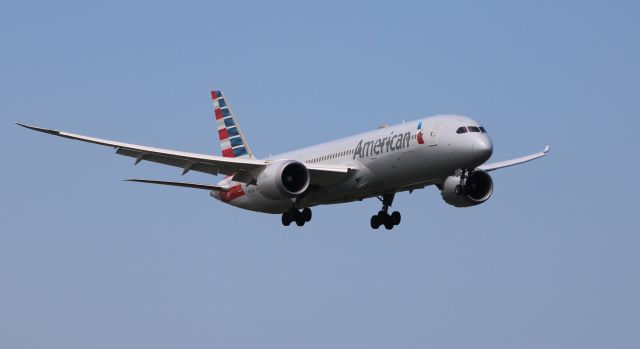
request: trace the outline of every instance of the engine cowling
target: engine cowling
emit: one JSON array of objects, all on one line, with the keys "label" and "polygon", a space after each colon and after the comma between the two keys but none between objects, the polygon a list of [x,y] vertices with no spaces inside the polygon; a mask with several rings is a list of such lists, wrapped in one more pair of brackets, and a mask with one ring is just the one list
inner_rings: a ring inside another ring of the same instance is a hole
[{"label": "engine cowling", "polygon": [[308,170],[304,164],[298,161],[292,160],[284,160],[269,164],[257,178],[257,186],[259,191],[266,197],[276,200],[295,197],[301,194],[308,188],[310,181],[310,175]]},{"label": "engine cowling", "polygon": [[493,192],[493,182],[491,176],[486,172],[477,170],[470,173],[466,179],[464,187],[458,188],[463,190],[457,192],[456,188],[460,183],[460,176],[451,176],[446,179],[441,190],[441,194],[445,202],[456,207],[465,207],[474,206],[483,203],[489,199]]}]

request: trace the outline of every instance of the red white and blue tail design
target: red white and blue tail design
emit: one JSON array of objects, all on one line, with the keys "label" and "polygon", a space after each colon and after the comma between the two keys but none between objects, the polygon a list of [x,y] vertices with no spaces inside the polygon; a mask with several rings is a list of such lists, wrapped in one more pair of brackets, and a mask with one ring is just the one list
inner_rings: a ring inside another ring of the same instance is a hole
[{"label": "red white and blue tail design", "polygon": [[220,91],[211,91],[211,95],[213,103],[222,153],[222,157],[229,157],[233,158],[244,157],[253,157],[252,152],[237,122],[237,120],[226,99]]}]

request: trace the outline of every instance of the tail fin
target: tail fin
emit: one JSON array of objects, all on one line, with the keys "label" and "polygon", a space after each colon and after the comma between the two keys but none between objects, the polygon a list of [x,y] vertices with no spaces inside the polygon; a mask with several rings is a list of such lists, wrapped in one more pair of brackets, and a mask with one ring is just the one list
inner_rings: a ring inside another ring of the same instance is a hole
[{"label": "tail fin", "polygon": [[211,95],[215,112],[215,116],[217,124],[217,128],[223,157],[246,157],[253,158],[253,154],[237,122],[235,115],[232,111],[226,99],[220,91],[211,91]]}]

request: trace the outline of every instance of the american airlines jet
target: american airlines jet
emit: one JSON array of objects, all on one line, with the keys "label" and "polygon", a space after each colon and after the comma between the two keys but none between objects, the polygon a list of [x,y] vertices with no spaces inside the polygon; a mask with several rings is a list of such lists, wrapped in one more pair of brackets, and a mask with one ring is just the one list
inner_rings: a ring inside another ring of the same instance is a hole
[{"label": "american airlines jet", "polygon": [[382,205],[381,210],[370,218],[371,228],[378,229],[381,225],[390,230],[401,222],[401,214],[397,211],[389,213],[396,193],[424,188],[433,184],[439,189],[445,202],[456,207],[467,207],[485,203],[493,194],[493,181],[488,172],[520,164],[545,156],[549,150],[548,146],[540,153],[500,162],[485,164],[492,154],[492,142],[484,127],[470,118],[456,115],[440,115],[378,129],[360,134],[262,159],[255,158],[227,100],[220,91],[211,91],[222,156],[206,155],[137,145],[90,137],[22,124],[18,125],[40,132],[115,148],[117,154],[135,158],[135,164],[148,161],[181,168],[183,175],[190,171],[226,176],[217,185],[143,179],[129,179],[129,181],[207,190],[213,198],[243,209],[281,215],[282,224],[287,226],[294,222],[301,227],[312,218],[311,206],[345,203],[370,198],[378,198]]}]

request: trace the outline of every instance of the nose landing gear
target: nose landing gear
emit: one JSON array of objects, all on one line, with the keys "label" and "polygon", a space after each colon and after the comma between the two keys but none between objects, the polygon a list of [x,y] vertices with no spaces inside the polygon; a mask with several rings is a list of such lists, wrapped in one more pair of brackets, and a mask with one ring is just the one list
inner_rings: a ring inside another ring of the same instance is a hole
[{"label": "nose landing gear", "polygon": [[465,169],[461,169],[460,172],[460,184],[456,185],[454,189],[456,195],[460,195],[465,194],[467,187],[467,180],[469,176],[472,171],[470,170]]},{"label": "nose landing gear", "polygon": [[305,208],[299,211],[295,208],[291,208],[291,209],[287,211],[282,214],[282,224],[285,226],[289,226],[293,221],[299,226],[303,226],[305,223],[310,221],[312,217],[312,212],[310,208]]},{"label": "nose landing gear", "polygon": [[370,222],[372,229],[378,229],[382,224],[387,230],[391,230],[395,226],[400,224],[401,220],[401,215],[399,211],[395,211],[389,215],[388,210],[392,204],[395,194],[387,194],[382,196],[382,198],[378,197],[379,200],[382,201],[383,205],[382,209],[377,214],[372,216]]}]

